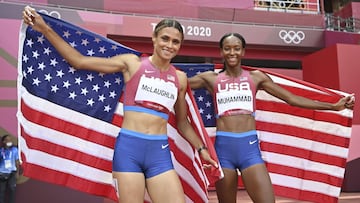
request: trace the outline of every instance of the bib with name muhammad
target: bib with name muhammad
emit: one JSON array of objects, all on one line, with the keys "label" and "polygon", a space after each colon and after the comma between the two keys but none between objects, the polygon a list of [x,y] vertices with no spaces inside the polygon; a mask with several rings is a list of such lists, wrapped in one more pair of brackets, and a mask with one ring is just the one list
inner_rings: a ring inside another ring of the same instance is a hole
[{"label": "bib with name muhammad", "polygon": [[250,114],[254,112],[256,108],[255,105],[255,99],[256,89],[254,84],[250,76],[249,71],[243,70],[241,75],[239,77],[235,78],[228,76],[223,72],[218,74],[215,84],[214,90],[214,103],[216,104],[215,109],[217,116],[226,116],[244,114]]}]

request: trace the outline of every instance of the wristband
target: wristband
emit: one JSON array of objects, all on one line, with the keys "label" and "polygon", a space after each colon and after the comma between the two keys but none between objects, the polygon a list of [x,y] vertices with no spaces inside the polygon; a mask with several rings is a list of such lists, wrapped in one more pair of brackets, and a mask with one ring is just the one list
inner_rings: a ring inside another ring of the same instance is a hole
[{"label": "wristband", "polygon": [[207,150],[208,148],[204,145],[202,146],[201,147],[197,149],[198,153],[199,153],[203,150]]}]

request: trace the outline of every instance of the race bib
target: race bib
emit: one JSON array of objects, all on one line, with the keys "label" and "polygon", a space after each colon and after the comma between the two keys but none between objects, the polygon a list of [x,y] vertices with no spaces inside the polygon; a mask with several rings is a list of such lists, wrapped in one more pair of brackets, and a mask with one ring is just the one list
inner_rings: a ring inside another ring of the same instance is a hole
[{"label": "race bib", "polygon": [[217,101],[216,102],[219,116],[220,115],[221,115],[228,111],[234,110],[237,109],[247,110],[248,111],[253,112],[253,96],[251,90],[246,90],[248,91],[241,90],[243,91],[228,91],[220,92],[216,93],[216,97]]},{"label": "race bib", "polygon": [[150,102],[154,104],[158,104],[164,107],[169,111],[171,111],[177,99],[177,96],[178,90],[174,83],[170,82],[167,82],[161,79],[153,77],[149,78],[144,75],[140,78],[140,79],[138,87],[136,92],[135,99],[136,102],[141,103],[144,101],[146,102]]}]

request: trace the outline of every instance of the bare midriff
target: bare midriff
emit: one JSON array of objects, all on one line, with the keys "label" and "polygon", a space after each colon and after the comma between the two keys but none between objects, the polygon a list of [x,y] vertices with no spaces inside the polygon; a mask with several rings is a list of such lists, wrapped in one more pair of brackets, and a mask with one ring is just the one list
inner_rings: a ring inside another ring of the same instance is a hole
[{"label": "bare midriff", "polygon": [[249,114],[240,114],[242,115],[224,116],[223,116],[217,119],[217,131],[236,132],[245,132],[253,130],[255,130],[256,126],[255,123],[255,119],[253,115]]},{"label": "bare midriff", "polygon": [[122,128],[150,135],[163,135],[167,133],[167,122],[165,119],[146,113],[141,112],[125,111],[124,114],[124,119],[122,124]]}]

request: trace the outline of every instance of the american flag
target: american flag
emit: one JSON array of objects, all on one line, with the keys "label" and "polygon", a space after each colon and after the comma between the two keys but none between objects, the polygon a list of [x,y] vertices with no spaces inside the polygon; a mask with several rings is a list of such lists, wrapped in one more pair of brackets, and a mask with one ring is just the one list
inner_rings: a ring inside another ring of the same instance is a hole
[{"label": "american flag", "polygon": [[[18,79],[18,94],[19,106],[18,110],[19,130],[19,146],[23,163],[24,175],[31,178],[65,186],[88,193],[117,200],[117,196],[112,177],[112,165],[113,147],[122,123],[122,110],[121,95],[124,84],[122,74],[105,74],[94,72],[74,69],[65,61],[41,34],[22,23],[20,33]],[[179,175],[185,192],[187,202],[207,202],[207,185],[221,177],[220,169],[209,172],[209,178],[205,175],[199,155],[179,134],[175,127],[175,117],[171,114],[168,126],[169,140],[175,168]],[[141,53],[96,34],[55,18],[41,14],[46,22],[66,41],[84,55],[91,56],[108,57],[124,53],[132,53],[140,55]],[[189,118],[202,140],[208,144],[212,156],[216,158],[216,155],[198,112],[189,88],[187,96]]]},{"label": "american flag", "polygon": [[[353,111],[348,109],[337,112],[331,111],[310,110],[291,106],[261,90],[256,94],[256,102],[257,108],[256,115],[257,129],[260,141],[261,151],[270,175],[276,195],[313,202],[330,203],[338,202],[344,175],[351,133]],[[335,103],[341,96],[349,94],[332,90],[302,81],[287,77],[261,69],[269,75],[274,82],[293,93],[315,100]],[[210,136],[214,139],[214,126],[215,122],[212,98],[204,88],[193,91],[200,113]],[[183,69],[188,70],[188,77],[207,70],[218,71],[221,64],[178,64]],[[255,69],[250,67],[243,67],[250,70]]]}]

